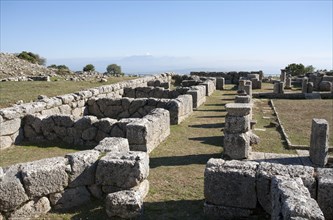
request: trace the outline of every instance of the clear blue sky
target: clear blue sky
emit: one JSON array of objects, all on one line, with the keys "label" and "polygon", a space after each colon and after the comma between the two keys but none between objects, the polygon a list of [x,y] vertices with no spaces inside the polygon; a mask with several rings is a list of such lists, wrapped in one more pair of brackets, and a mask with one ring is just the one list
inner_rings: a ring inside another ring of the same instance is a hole
[{"label": "clear blue sky", "polygon": [[17,1],[7,1],[1,0],[1,52],[17,53],[24,50],[35,52],[46,58],[49,63],[65,64],[73,68],[79,68],[80,61],[95,63],[98,69],[105,69],[99,61],[107,60],[121,63],[124,70],[132,71],[136,68],[140,71],[149,71],[152,66],[157,70],[167,70],[187,68],[216,68],[222,70],[256,70],[261,69],[269,73],[279,73],[279,69],[293,62],[309,65],[311,64],[320,69],[333,69],[332,62],[332,14],[333,9],[332,0],[324,1],[171,1]]}]

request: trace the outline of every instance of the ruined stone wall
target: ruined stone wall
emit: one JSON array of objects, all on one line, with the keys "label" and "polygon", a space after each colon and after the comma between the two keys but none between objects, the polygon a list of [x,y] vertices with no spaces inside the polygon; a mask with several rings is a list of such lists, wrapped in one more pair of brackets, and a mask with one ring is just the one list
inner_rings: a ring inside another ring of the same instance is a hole
[{"label": "ruined stone wall", "polygon": [[[293,165],[285,165],[274,163],[247,161],[237,161],[235,160],[227,161],[220,159],[210,159],[206,166],[205,173],[204,192],[206,200],[204,210],[206,214],[217,217],[234,218],[248,217],[252,214],[259,204],[269,214],[273,217],[280,215],[282,208],[285,214],[290,213],[284,219],[291,219],[287,217],[291,212],[293,217],[302,217],[306,219],[325,219],[332,219],[333,215],[332,208],[329,204],[333,204],[333,185],[332,181],[333,173],[333,169],[329,168],[314,168],[309,166]],[[284,205],[286,201],[283,195],[289,191],[290,204],[281,206],[281,201]],[[273,180],[278,176],[287,179],[288,184],[282,183],[278,180]],[[297,184],[289,181],[294,181],[298,178]],[[291,187],[294,183],[296,187]],[[289,184],[290,187],[284,187]]]},{"label": "ruined stone wall", "polygon": [[259,75],[259,79],[257,80],[261,81],[262,80],[264,75],[262,71],[254,71],[252,72],[191,72],[190,75],[193,76],[212,77],[222,77],[225,79],[225,83],[228,84],[238,84],[240,78],[249,78],[250,75],[251,77],[251,74],[257,74]]},{"label": "ruined stone wall", "polygon": [[156,108],[151,111],[151,112],[142,118],[136,118],[116,120],[109,118],[103,118],[99,119],[95,116],[85,116],[81,118],[75,118],[74,116],[66,115],[54,115],[45,117],[41,116],[35,116],[29,115],[24,117],[22,121],[23,133],[25,141],[36,143],[45,142],[64,142],[71,145],[78,146],[95,146],[106,137],[120,137],[127,138],[129,142],[131,150],[150,152],[170,134],[170,118],[168,110]]},{"label": "ruined stone wall", "polygon": [[193,104],[193,108],[197,108],[201,105],[206,101],[206,86],[202,85],[197,85],[199,86],[183,87],[178,87],[174,90],[165,89],[161,87],[145,87],[129,88],[125,88],[124,91],[123,97],[136,98],[148,98],[169,99],[174,99],[181,95],[188,94],[192,95]]},{"label": "ruined stone wall", "polygon": [[22,135],[23,129],[21,125],[22,118],[28,114],[35,115],[41,115],[46,116],[58,114],[66,114],[76,116],[78,117],[84,115],[87,111],[86,103],[89,98],[119,98],[123,96],[124,88],[128,87],[132,88],[146,86],[158,80],[158,84],[171,82],[171,74],[162,74],[160,75],[140,78],[114,84],[93,88],[70,94],[49,98],[45,97],[41,97],[41,99],[35,102],[22,104],[7,108],[0,109],[0,149],[6,148],[22,140]]},{"label": "ruined stone wall", "polygon": [[[68,154],[64,157],[56,157],[20,164],[13,165],[6,168],[0,168],[0,217],[4,216],[9,219],[23,219],[34,218],[51,210],[65,210],[79,206],[85,203],[89,203],[92,197],[99,199],[106,202],[105,207],[109,217],[117,216],[127,218],[135,217],[141,213],[144,198],[147,194],[149,189],[149,183],[147,179],[149,172],[149,158],[147,153],[141,152],[129,151],[128,140],[121,138],[107,138],[92,150],[89,150]],[[104,157],[102,153],[106,154]]]},{"label": "ruined stone wall", "polygon": [[110,98],[91,99],[87,102],[88,104],[88,110],[87,114],[96,116],[99,118],[105,118],[105,117],[117,119],[128,118],[139,118],[144,116],[149,113],[152,109],[159,108],[163,108],[169,111],[170,115],[170,124],[178,124],[190,115],[193,111],[192,96],[190,95],[181,95],[174,99],[167,99],[145,98],[131,99],[133,98],[118,98],[114,99]]}]

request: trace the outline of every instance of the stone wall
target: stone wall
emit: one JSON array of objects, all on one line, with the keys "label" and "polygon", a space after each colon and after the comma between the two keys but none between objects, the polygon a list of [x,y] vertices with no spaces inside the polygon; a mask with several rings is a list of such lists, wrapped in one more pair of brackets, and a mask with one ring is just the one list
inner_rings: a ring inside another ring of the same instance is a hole
[{"label": "stone wall", "polygon": [[162,74],[160,75],[135,79],[118,83],[89,89],[70,94],[49,98],[41,96],[39,100],[35,102],[23,104],[8,108],[0,109],[0,150],[10,146],[14,143],[18,143],[22,138],[22,132],[21,121],[23,117],[30,114],[33,115],[41,115],[45,116],[59,114],[66,114],[76,116],[82,116],[87,113],[87,108],[86,103],[89,98],[121,98],[124,92],[124,88],[129,87],[133,88],[145,86],[154,83],[158,80],[158,84],[171,82],[171,74]]},{"label": "stone wall", "polygon": [[130,118],[139,118],[144,116],[149,113],[152,109],[159,108],[163,108],[169,111],[170,115],[170,124],[178,124],[190,115],[193,111],[192,96],[190,95],[181,95],[174,99],[167,99],[145,98],[139,98],[135,99],[129,98],[103,98],[97,99],[93,98],[88,101],[88,115],[93,115],[99,118],[104,118],[106,117],[115,119]]},{"label": "stone wall", "polygon": [[259,81],[262,81],[264,75],[262,71],[253,71],[251,72],[191,72],[190,75],[193,76],[212,77],[222,77],[225,79],[225,83],[228,84],[238,84],[239,81],[241,77],[247,78],[251,78],[253,74],[258,74],[259,78]]},{"label": "stone wall", "polygon": [[[332,179],[333,173],[333,169],[329,168],[315,168],[307,166],[295,165],[285,165],[273,163],[248,161],[237,161],[235,160],[227,161],[220,159],[210,159],[207,164],[205,169],[204,192],[206,200],[204,210],[207,215],[222,218],[233,219],[249,217],[258,207],[258,203],[268,214],[272,215],[272,219],[291,219],[287,216],[300,217],[307,219],[325,219],[333,219],[333,213],[332,209],[333,197],[332,198],[333,189]],[[278,215],[280,215],[282,209],[286,215],[284,218],[274,218]],[[286,193],[290,199],[287,202]],[[280,182],[285,179],[288,183]],[[294,181],[298,178],[297,183],[289,181]],[[294,183],[295,187],[292,187]]]},{"label": "stone wall", "polygon": [[178,87],[174,90],[170,91],[169,89],[165,89],[161,87],[145,87],[129,88],[125,88],[124,91],[123,97],[136,98],[148,98],[169,99],[174,99],[181,95],[188,94],[192,95],[193,104],[193,108],[197,108],[201,105],[206,101],[206,87],[202,85],[197,85],[199,86],[183,87]]},{"label": "stone wall", "polygon": [[129,142],[131,150],[150,152],[170,134],[170,119],[169,112],[164,109],[157,108],[152,110],[145,116],[141,118],[136,118],[116,120],[109,118],[103,118],[99,119],[95,116],[85,116],[81,118],[75,118],[74,116],[66,115],[54,115],[45,117],[41,116],[35,116],[29,115],[24,117],[22,121],[24,139],[28,142],[38,143],[43,142],[64,142],[71,145],[78,146],[94,146],[106,137],[120,137],[127,138]]},{"label": "stone wall", "polygon": [[[125,218],[132,218],[137,216],[142,212],[143,199],[147,195],[149,188],[149,184],[147,178],[149,174],[149,158],[147,153],[141,152],[129,151],[128,140],[121,138],[110,138],[102,140],[104,141],[94,149],[68,154],[64,157],[56,157],[20,164],[13,165],[5,168],[0,168],[0,211],[1,215],[9,219],[22,219],[35,218],[42,214],[52,210],[67,210],[81,205],[85,203],[89,203],[92,197],[105,201],[106,212],[109,217],[117,216]],[[102,153],[107,153],[104,157]]]}]

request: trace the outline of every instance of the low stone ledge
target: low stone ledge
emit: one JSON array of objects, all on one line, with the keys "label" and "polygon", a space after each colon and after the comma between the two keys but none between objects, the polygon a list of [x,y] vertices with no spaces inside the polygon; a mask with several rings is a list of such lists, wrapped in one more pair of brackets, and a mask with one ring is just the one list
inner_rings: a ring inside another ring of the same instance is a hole
[{"label": "low stone ledge", "polygon": [[119,137],[109,137],[105,138],[101,141],[99,143],[94,149],[100,152],[105,153],[111,152],[118,153],[125,153],[129,152],[129,144],[128,139]]}]

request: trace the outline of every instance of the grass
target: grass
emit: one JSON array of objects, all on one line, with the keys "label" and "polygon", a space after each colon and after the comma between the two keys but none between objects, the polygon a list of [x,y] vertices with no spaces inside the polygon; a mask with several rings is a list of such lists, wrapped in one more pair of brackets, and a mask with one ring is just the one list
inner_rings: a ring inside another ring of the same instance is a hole
[{"label": "grass", "polygon": [[333,100],[274,100],[274,103],[282,124],[285,129],[287,134],[289,137],[292,144],[297,145],[304,145],[309,146],[310,142],[311,129],[312,119],[317,118],[326,119],[328,122],[330,127],[329,132],[329,142],[331,147],[333,144]]},{"label": "grass", "polygon": [[29,102],[36,99],[38,95],[45,95],[49,97],[57,96],[66,94],[89,88],[116,83],[122,81],[130,80],[131,79],[136,79],[132,77],[109,77],[108,82],[88,81],[81,81],[77,82],[71,81],[62,81],[64,80],[45,82],[45,81],[11,82],[0,82],[0,108],[8,107],[15,103],[19,100],[23,100],[25,102]]}]

